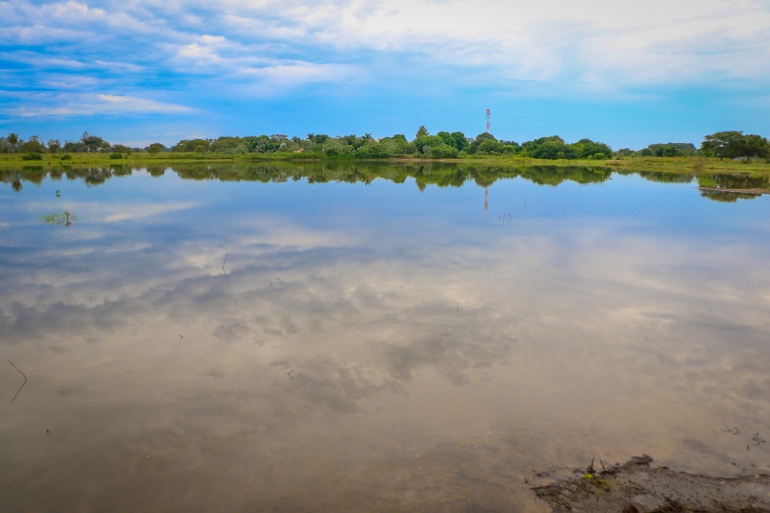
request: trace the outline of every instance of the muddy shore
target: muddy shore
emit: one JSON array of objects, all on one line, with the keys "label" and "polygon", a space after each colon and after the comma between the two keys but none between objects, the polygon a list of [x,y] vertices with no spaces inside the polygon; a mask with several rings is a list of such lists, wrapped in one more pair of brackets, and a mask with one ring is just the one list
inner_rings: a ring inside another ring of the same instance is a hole
[{"label": "muddy shore", "polygon": [[709,513],[713,512],[770,513],[770,474],[755,474],[724,478],[680,472],[654,465],[652,457],[646,456],[633,458],[624,464],[607,468],[593,461],[583,472],[576,472],[575,478],[533,488],[535,494],[549,505],[554,512],[566,511],[600,513],[663,513],[676,512]]}]

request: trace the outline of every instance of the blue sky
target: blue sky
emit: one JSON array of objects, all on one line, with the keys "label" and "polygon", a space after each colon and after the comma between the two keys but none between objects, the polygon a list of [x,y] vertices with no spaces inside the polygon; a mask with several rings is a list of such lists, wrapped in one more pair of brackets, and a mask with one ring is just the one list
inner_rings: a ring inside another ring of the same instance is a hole
[{"label": "blue sky", "polygon": [[114,143],[145,145],[155,141],[171,144],[183,138],[282,133],[303,136],[310,132],[334,135],[369,132],[377,138],[402,132],[411,138],[422,123],[432,132],[461,130],[471,137],[485,130],[485,108],[492,109],[492,134],[519,142],[557,133],[569,142],[585,137],[609,143],[615,149],[668,141],[701,143],[703,135],[720,130],[738,130],[770,136],[770,0],[589,0],[498,1],[412,0],[371,1],[361,0],[227,0],[215,2],[164,0],[39,2],[14,0],[0,2],[0,135],[14,130],[23,137],[78,139],[85,129]]}]

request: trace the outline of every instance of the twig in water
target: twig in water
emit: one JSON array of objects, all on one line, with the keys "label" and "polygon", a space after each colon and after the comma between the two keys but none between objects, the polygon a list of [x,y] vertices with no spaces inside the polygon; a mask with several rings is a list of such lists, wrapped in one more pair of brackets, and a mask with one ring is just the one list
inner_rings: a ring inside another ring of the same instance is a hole
[{"label": "twig in water", "polygon": [[184,338],[183,337],[180,333],[180,340]]},{"label": "twig in water", "polygon": [[270,282],[269,290],[271,290],[272,286],[273,282],[272,284],[272,280],[269,280]]},{"label": "twig in water", "polygon": [[291,379],[295,379],[292,375],[292,374],[294,371],[295,370],[290,370],[292,371],[287,372],[287,374]]},{"label": "twig in water", "polygon": [[752,438],[752,439],[758,447],[761,443],[765,443],[767,442],[759,437],[759,433],[756,433]]},{"label": "twig in water", "polygon": [[19,393],[27,381],[27,376],[21,371],[9,360],[7,360],[9,364],[10,364],[24,377],[24,381],[23,383],[17,391],[11,402],[14,402]]},{"label": "twig in water", "polygon": [[739,430],[738,427],[735,427],[731,428],[725,424],[723,422],[723,426],[727,429],[723,430],[724,433],[732,433],[733,435],[737,435],[739,434]]}]

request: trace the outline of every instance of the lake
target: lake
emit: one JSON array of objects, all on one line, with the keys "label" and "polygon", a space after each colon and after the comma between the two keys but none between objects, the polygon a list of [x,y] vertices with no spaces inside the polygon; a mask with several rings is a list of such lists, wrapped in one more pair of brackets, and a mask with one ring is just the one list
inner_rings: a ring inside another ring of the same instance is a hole
[{"label": "lake", "polygon": [[727,476],[770,469],[770,279],[770,197],[698,190],[698,185],[767,188],[768,178],[733,175],[699,176],[584,168],[508,168],[461,165],[310,164],[31,168],[0,171],[0,512],[114,512],[545,512],[530,489],[586,467],[593,458],[607,466],[644,453],[676,469]]}]

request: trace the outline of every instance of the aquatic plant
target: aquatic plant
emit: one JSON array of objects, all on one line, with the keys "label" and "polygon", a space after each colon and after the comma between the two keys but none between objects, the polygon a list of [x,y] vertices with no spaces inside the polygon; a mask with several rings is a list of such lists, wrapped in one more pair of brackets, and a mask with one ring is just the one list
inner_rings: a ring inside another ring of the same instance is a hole
[{"label": "aquatic plant", "polygon": [[77,221],[77,216],[68,210],[63,212],[52,212],[44,215],[39,218],[40,221],[46,224],[59,225],[70,226],[73,222]]}]

